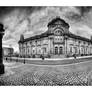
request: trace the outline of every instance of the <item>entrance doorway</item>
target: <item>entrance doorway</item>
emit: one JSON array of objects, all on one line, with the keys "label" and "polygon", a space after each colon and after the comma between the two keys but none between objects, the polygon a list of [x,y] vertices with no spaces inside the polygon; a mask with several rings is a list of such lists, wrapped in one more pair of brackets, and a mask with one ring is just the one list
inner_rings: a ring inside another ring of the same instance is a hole
[{"label": "entrance doorway", "polygon": [[56,45],[55,50],[55,55],[59,55],[63,54],[63,47],[62,46],[58,47]]},{"label": "entrance doorway", "polygon": [[58,53],[58,47],[55,47],[55,55],[59,54]]},{"label": "entrance doorway", "polygon": [[61,47],[59,47],[59,54],[63,54],[63,48]]}]

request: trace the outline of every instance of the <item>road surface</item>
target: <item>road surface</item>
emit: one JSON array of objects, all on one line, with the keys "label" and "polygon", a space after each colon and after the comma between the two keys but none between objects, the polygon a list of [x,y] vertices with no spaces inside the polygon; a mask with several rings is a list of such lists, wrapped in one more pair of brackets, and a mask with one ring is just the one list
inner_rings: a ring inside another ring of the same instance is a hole
[{"label": "road surface", "polygon": [[43,60],[40,58],[36,59],[38,58],[31,59],[33,58],[24,58],[26,59],[22,58],[18,58],[14,57],[15,58],[8,58],[7,62],[18,62],[32,64],[45,65],[62,65],[67,64],[78,63],[83,62],[92,61],[92,57],[84,57],[75,59],[73,58],[57,59],[51,59],[45,58],[47,59]]}]

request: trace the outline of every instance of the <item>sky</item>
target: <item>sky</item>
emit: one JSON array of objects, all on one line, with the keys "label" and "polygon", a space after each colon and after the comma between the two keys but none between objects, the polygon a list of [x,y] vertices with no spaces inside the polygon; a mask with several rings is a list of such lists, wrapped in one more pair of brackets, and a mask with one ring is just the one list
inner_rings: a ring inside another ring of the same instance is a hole
[{"label": "sky", "polygon": [[3,39],[3,46],[9,46],[13,47],[15,52],[19,52],[18,42],[20,38],[20,35],[23,34],[25,39],[26,38],[27,38],[37,34],[39,34],[43,32],[47,31],[47,25],[51,20],[57,16],[59,16],[67,22],[70,26],[69,31],[77,35],[79,35],[90,39],[90,37],[92,34],[92,7],[82,6],[78,7],[74,6],[44,6],[40,7],[42,6],[22,7],[23,6],[19,7],[0,7],[0,22],[4,24],[5,33]]}]

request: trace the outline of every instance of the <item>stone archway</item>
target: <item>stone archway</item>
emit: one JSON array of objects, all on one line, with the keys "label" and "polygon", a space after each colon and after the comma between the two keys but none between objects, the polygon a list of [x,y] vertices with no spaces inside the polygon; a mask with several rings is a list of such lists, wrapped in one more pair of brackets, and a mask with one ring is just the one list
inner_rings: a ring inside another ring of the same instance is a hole
[{"label": "stone archway", "polygon": [[59,47],[59,53],[60,55],[63,54],[63,47],[61,47],[63,46]]},{"label": "stone archway", "polygon": [[58,53],[58,47],[55,47],[55,55],[59,54]]},{"label": "stone archway", "polygon": [[3,74],[4,73],[4,69],[3,58],[2,45],[2,40],[4,33],[5,29],[4,31],[4,27],[3,24],[0,23],[0,74]]}]

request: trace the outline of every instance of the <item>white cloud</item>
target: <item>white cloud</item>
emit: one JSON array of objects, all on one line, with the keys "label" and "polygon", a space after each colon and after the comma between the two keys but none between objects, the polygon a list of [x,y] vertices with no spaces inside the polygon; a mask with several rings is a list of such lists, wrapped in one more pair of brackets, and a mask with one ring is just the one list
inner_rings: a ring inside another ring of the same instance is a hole
[{"label": "white cloud", "polygon": [[70,31],[73,33],[75,33],[77,35],[84,36],[82,37],[90,38],[90,37],[92,34],[92,28],[89,27],[89,26],[81,24],[77,25],[70,27]]}]

